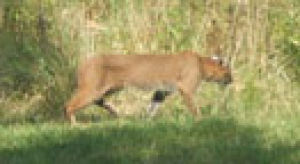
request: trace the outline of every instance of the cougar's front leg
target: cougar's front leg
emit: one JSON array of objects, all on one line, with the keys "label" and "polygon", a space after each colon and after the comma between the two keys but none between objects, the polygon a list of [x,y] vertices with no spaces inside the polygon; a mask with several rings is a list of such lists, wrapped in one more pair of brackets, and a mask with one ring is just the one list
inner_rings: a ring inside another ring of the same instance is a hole
[{"label": "cougar's front leg", "polygon": [[201,111],[198,115],[198,111],[195,104],[194,99],[194,95],[198,85],[199,81],[196,77],[192,76],[187,76],[186,78],[179,82],[177,84],[178,89],[181,94],[183,98],[184,102],[191,113],[198,119],[201,117]]}]

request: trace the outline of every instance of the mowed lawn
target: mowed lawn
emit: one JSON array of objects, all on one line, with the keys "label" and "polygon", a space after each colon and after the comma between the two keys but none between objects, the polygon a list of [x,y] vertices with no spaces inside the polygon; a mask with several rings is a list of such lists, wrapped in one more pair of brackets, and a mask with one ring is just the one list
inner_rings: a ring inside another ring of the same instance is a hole
[{"label": "mowed lawn", "polygon": [[179,120],[168,120],[160,119],[154,120],[132,119],[119,119],[102,121],[98,123],[82,123],[72,127],[68,124],[58,123],[31,124],[19,125],[4,125],[0,126],[0,164],[12,164],[16,163],[23,164],[40,164],[47,163],[51,164],[64,163],[159,163],[196,163],[253,164],[263,163],[267,164],[300,163],[300,144],[298,138],[290,139],[284,139],[286,135],[295,136],[287,133],[296,133],[296,129],[283,133],[278,133],[276,129],[253,126],[241,123],[232,118],[224,118],[211,117],[204,118],[200,121],[194,121],[190,118]]}]

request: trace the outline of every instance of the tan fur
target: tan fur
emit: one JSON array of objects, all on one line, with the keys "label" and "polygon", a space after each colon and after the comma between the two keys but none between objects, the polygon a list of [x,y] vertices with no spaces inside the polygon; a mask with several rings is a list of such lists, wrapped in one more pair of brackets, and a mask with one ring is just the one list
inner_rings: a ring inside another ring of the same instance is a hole
[{"label": "tan fur", "polygon": [[120,89],[129,86],[145,87],[168,86],[172,86],[178,89],[182,96],[185,103],[192,114],[197,115],[197,110],[193,101],[193,95],[200,81],[203,80],[223,82],[231,82],[231,77],[229,68],[221,65],[218,61],[213,60],[208,57],[200,57],[198,54],[190,52],[186,52],[175,55],[105,55],[93,57],[90,58],[80,64],[78,72],[78,88],[71,100],[67,103],[65,111],[68,119],[73,123],[75,122],[74,112],[79,109],[91,103],[97,99],[103,97],[106,92],[115,89]]}]

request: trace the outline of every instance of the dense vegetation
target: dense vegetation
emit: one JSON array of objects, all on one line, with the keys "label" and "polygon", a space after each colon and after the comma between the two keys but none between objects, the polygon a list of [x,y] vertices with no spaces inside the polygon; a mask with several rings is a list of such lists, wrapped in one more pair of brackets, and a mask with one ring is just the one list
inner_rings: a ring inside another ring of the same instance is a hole
[{"label": "dense vegetation", "polygon": [[[300,0],[222,0],[195,0],[183,1],[171,0],[167,1],[151,0],[146,1],[138,0],[63,0],[1,0],[0,6],[0,163],[60,163],[64,162],[87,163],[95,162],[134,163],[258,163],[300,163],[300,85]],[[167,101],[153,120],[144,120],[145,110],[152,92],[129,88],[113,96],[108,100],[118,107],[121,119],[113,119],[104,111],[95,106],[91,106],[78,113],[79,120],[86,123],[73,127],[63,124],[63,105],[70,96],[75,85],[75,72],[78,59],[91,55],[116,53],[127,54],[137,53],[170,54],[180,52],[184,50],[192,50],[204,56],[219,54],[226,58],[230,58],[234,81],[232,85],[226,88],[210,83],[202,83],[196,95],[196,101],[201,107],[204,118],[196,123],[181,102],[181,98],[176,94]]]}]

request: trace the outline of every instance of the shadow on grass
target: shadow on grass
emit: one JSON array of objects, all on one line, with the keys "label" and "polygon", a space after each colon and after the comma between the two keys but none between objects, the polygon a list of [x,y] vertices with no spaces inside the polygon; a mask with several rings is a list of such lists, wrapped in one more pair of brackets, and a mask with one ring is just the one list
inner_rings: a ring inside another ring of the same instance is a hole
[{"label": "shadow on grass", "polygon": [[112,123],[99,125],[91,125],[87,127],[81,127],[71,128],[65,125],[60,128],[39,129],[36,135],[28,136],[24,137],[20,136],[20,139],[24,139],[23,145],[15,148],[3,149],[0,152],[0,163],[68,163],[173,163],[233,163],[270,163],[274,164],[285,163],[297,163],[299,151],[299,143],[295,146],[286,145],[282,143],[273,143],[268,149],[266,145],[269,142],[263,139],[261,131],[254,127],[236,124],[238,123],[231,119],[221,119],[212,118],[205,119],[197,123],[187,122],[168,122],[164,121],[146,122],[133,122],[121,123],[116,121]]}]

